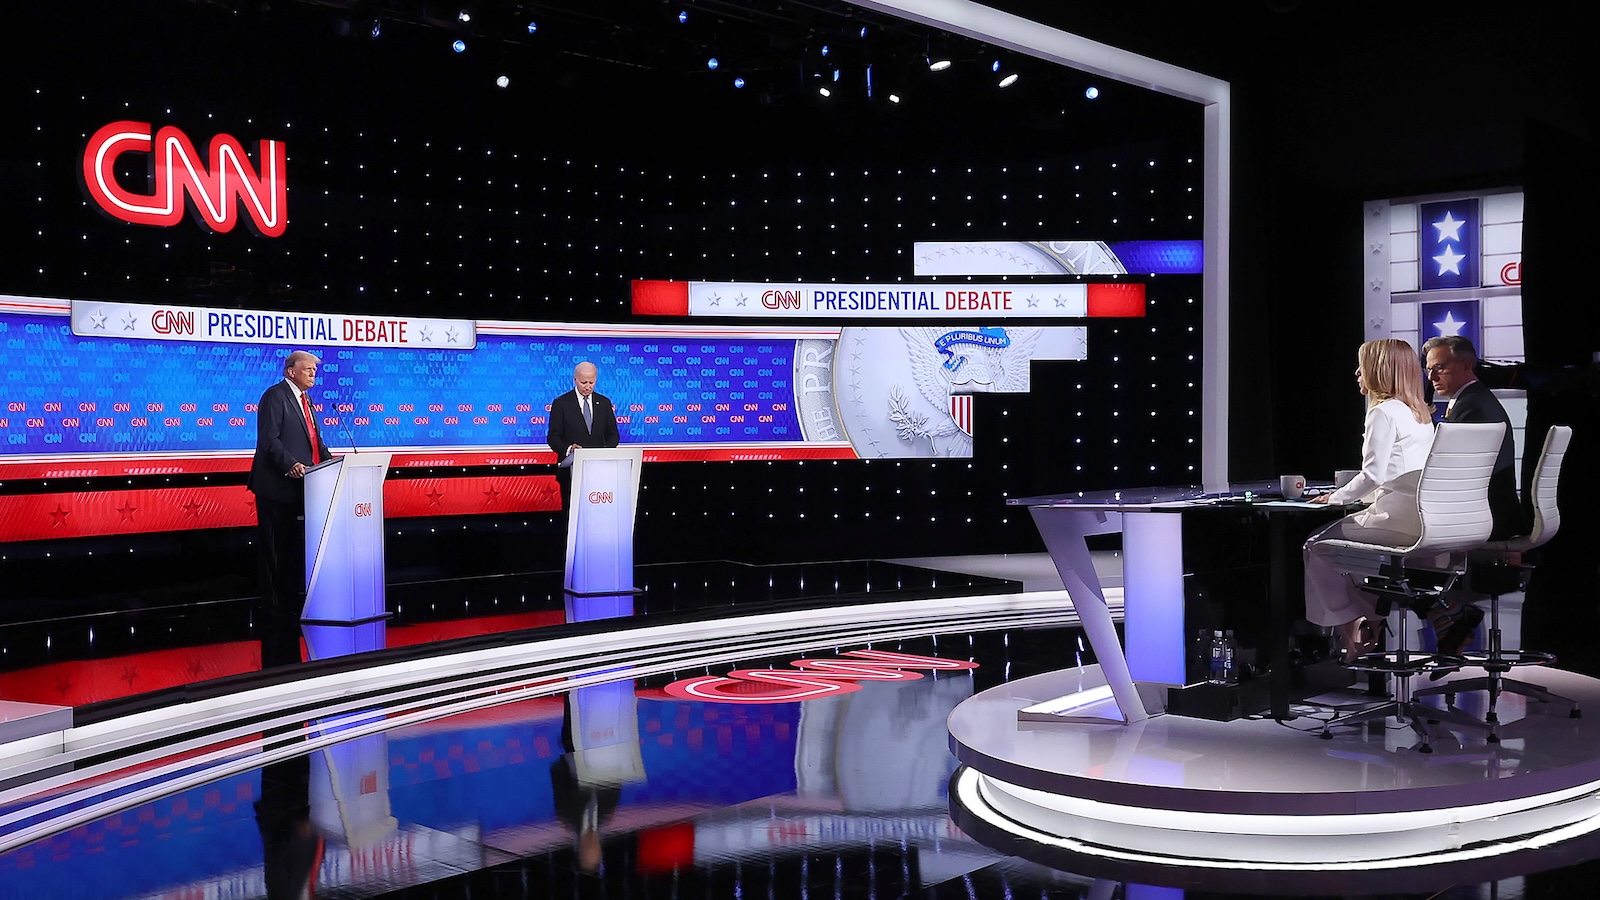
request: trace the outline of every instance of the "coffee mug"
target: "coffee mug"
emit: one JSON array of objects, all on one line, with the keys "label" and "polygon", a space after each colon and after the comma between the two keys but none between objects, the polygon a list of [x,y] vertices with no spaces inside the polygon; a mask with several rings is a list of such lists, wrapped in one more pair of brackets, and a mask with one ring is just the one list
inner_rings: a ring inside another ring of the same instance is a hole
[{"label": "coffee mug", "polygon": [[1336,487],[1342,487],[1355,479],[1361,470],[1336,470],[1334,474],[1334,483]]},{"label": "coffee mug", "polygon": [[1285,475],[1280,477],[1280,487],[1282,495],[1285,499],[1298,499],[1303,496],[1305,487],[1305,477],[1300,475]]}]

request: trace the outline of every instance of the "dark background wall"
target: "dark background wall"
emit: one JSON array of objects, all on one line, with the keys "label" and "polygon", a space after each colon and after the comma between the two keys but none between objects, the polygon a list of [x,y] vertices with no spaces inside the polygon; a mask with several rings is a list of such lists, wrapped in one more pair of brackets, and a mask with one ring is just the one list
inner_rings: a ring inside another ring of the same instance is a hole
[{"label": "dark background wall", "polygon": [[[28,295],[464,316],[552,321],[624,321],[629,278],[910,280],[910,241],[967,237],[1198,238],[1199,112],[1190,105],[1101,81],[1101,101],[1082,99],[1089,78],[898,26],[874,57],[880,96],[824,106],[814,94],[816,23],[748,23],[736,7],[776,11],[777,4],[685,4],[722,25],[698,36],[628,23],[669,12],[659,3],[616,3],[584,20],[557,4],[521,4],[545,18],[549,45],[477,37],[467,54],[449,52],[448,10],[423,4],[144,2],[56,3],[12,14],[26,40],[5,62],[10,136],[0,153],[5,220],[0,292]],[[1086,17],[1052,2],[997,2],[998,6],[1234,83],[1232,475],[1241,478],[1346,466],[1358,439],[1361,409],[1347,375],[1361,332],[1360,203],[1365,198],[1521,183],[1528,189],[1527,300],[1530,357],[1553,366],[1587,363],[1592,340],[1571,322],[1583,295],[1574,227],[1597,193],[1589,166],[1594,107],[1574,29],[1553,12],[1536,21],[1460,15],[1445,21],[1385,4],[1108,4]],[[1039,549],[1030,524],[1005,509],[1006,495],[1188,480],[1199,460],[1190,415],[1198,400],[1198,278],[1153,281],[1148,320],[1092,325],[1089,363],[1036,365],[1034,393],[980,398],[974,460],[654,466],[647,479],[640,530],[640,559],[724,557],[753,560]],[[275,241],[182,227],[159,231],[107,222],[85,206],[70,170],[90,130],[117,117],[177,124],[192,135],[281,136],[290,143],[290,234]],[[414,573],[538,568],[558,559],[548,519],[396,524],[390,552]],[[16,584],[59,584],[61,574],[88,578],[113,551],[229,572],[248,535],[205,534],[4,548]],[[390,5],[416,11],[370,40],[361,13]],[[954,53],[959,80],[934,81],[919,59],[933,47]],[[984,65],[993,56],[1026,73],[1015,91],[995,91]],[[697,55],[714,44],[724,72],[750,71],[751,88],[735,93]],[[832,57],[859,66],[871,51],[844,40]],[[881,100],[891,84],[907,96],[897,107]]]}]

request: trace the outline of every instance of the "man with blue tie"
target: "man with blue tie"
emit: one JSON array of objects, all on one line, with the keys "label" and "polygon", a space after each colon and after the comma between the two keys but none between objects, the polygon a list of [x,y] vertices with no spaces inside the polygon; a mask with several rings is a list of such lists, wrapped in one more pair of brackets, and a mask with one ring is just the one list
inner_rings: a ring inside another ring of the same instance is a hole
[{"label": "man with blue tie", "polygon": [[257,408],[257,443],[246,487],[255,494],[258,523],[258,576],[263,611],[270,616],[298,616],[304,588],[304,486],[303,479],[307,469],[332,457],[318,430],[310,390],[315,384],[320,359],[307,351],[290,352],[284,363],[284,378],[264,391]]},{"label": "man with blue tie", "polygon": [[1493,523],[1492,540],[1500,540],[1527,533],[1516,486],[1514,441],[1509,416],[1492,391],[1477,378],[1475,367],[1478,358],[1471,340],[1462,336],[1443,336],[1430,339],[1423,344],[1425,365],[1436,396],[1450,399],[1443,421],[1454,423],[1505,423],[1506,429],[1490,480],[1488,497]]},{"label": "man with blue tie", "polygon": [[616,448],[620,440],[613,404],[609,399],[595,392],[597,369],[593,363],[586,361],[575,366],[573,377],[574,390],[560,395],[551,402],[547,443],[560,460],[556,476],[561,488],[564,510],[570,508],[572,451],[583,448]]}]

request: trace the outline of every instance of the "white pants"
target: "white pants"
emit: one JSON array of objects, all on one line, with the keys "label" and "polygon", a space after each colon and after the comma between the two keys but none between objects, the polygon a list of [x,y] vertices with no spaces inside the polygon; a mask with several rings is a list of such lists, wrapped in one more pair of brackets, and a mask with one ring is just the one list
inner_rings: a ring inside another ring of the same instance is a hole
[{"label": "white pants", "polygon": [[1377,574],[1385,559],[1380,555],[1327,546],[1327,540],[1346,540],[1404,547],[1414,543],[1421,531],[1416,505],[1416,473],[1410,473],[1379,489],[1371,507],[1334,522],[1307,540],[1303,549],[1305,572],[1305,616],[1311,623],[1322,626],[1337,626],[1375,613],[1375,598],[1358,587],[1360,577]]}]

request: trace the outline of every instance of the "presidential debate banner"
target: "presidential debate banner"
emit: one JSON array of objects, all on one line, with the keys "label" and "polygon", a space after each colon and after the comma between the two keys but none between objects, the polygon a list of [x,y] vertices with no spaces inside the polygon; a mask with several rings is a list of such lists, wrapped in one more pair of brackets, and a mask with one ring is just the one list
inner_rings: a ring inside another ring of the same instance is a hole
[{"label": "presidential debate banner", "polygon": [[636,315],[781,319],[790,318],[824,318],[832,320],[957,320],[977,318],[1062,318],[1137,317],[1145,315],[1144,284],[1128,283],[1064,284],[884,284],[691,282],[637,279],[632,286],[632,310]]}]

